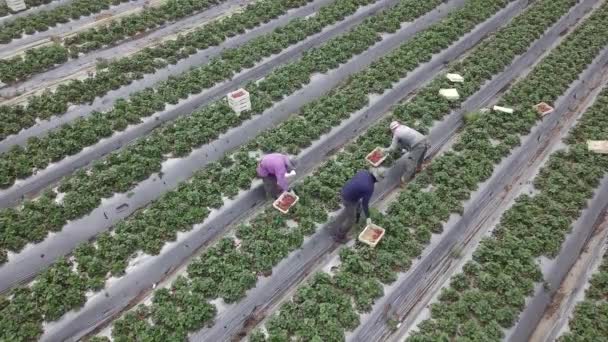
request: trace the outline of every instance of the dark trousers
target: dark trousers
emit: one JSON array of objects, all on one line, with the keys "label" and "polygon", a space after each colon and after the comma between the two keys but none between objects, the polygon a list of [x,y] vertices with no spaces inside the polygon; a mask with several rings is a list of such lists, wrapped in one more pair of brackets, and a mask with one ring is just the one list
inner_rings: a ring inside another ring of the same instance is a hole
[{"label": "dark trousers", "polygon": [[337,219],[337,223],[334,233],[333,231],[334,238],[338,240],[342,240],[346,239],[347,234],[358,221],[361,209],[360,201],[352,202],[342,199],[344,209],[340,216]]},{"label": "dark trousers", "polygon": [[278,186],[276,177],[272,175],[270,175],[266,177],[262,177],[264,189],[265,190],[267,199],[274,199],[278,198],[283,191],[282,190],[279,186]]},{"label": "dark trousers", "polygon": [[409,157],[405,164],[401,178],[401,182],[406,182],[410,180],[414,175],[417,169],[423,162],[425,158],[429,145],[426,139],[425,139],[413,146],[409,152]]}]

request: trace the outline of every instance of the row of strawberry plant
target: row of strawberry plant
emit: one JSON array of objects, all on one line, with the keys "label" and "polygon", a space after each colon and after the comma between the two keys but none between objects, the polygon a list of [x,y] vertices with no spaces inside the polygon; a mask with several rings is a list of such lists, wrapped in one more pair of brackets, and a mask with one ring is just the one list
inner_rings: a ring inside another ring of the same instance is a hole
[{"label": "row of strawberry plant", "polygon": [[32,34],[36,32],[43,32],[56,25],[65,23],[78,18],[100,12],[109,8],[113,5],[117,5],[123,2],[127,2],[130,0],[98,0],[94,1],[84,0],[76,0],[66,5],[57,7],[48,11],[44,11],[17,18],[0,26],[0,44],[5,44],[26,34]]},{"label": "row of strawberry plant", "polygon": [[[520,141],[520,136],[528,133],[538,119],[532,105],[544,100],[551,102],[564,92],[608,41],[602,30],[608,22],[608,5],[605,5],[586,21],[533,70],[531,74],[513,87],[501,101],[515,108],[515,113],[509,116],[488,114],[475,121],[464,129],[453,150],[437,158],[411,182],[384,214],[376,212],[372,214],[374,221],[386,229],[386,235],[377,247],[372,249],[357,242],[354,247],[340,250],[340,264],[333,276],[323,272],[316,273],[309,283],[301,287],[290,301],[282,305],[278,313],[266,324],[267,334],[260,330],[253,333],[249,341],[304,339],[302,340],[334,340],[343,338],[344,331],[354,329],[359,323],[359,314],[371,310],[374,300],[383,295],[383,285],[393,282],[399,273],[408,269],[413,259],[419,256],[424,246],[428,244],[433,233],[440,233],[451,213],[462,213],[463,204],[477,188],[479,184],[490,177],[494,168]],[[386,137],[384,122],[382,126],[375,128],[346,149],[334,162],[340,170],[348,169],[350,174],[363,167],[365,152],[378,145],[387,144],[390,137]],[[533,3],[536,16],[528,16],[526,21],[519,21],[520,27],[528,35],[527,28],[545,15],[559,10],[560,6],[574,5],[575,1],[548,1]],[[317,201],[338,203],[339,188],[347,178],[343,177],[334,184],[324,197],[318,190],[299,194],[302,202],[313,198]],[[473,331],[466,325],[458,328],[462,336],[481,341],[499,340],[502,331],[489,329],[483,332]],[[394,117],[405,121],[415,120],[411,116],[425,116],[413,111],[403,111],[407,108],[413,109],[416,104],[412,102],[394,111]],[[466,80],[469,72],[485,74],[484,66],[495,64],[493,59],[481,59],[479,64],[469,65],[469,70],[463,70]],[[515,320],[515,314],[500,303],[492,303],[491,310],[506,320]],[[458,307],[464,316],[479,308],[463,305]],[[450,340],[442,335],[434,335],[424,341]],[[323,172],[311,182],[323,182]],[[442,325],[434,330],[443,330],[446,322]],[[496,48],[497,58],[502,51]],[[474,316],[480,320],[487,316]],[[499,279],[493,275],[489,280]]]},{"label": "row of strawberry plant", "polygon": [[[1,311],[0,322],[0,336],[20,336],[25,322],[39,334],[41,321],[58,319],[65,311],[83,304],[86,291],[102,289],[108,274],[120,276],[124,271],[131,257],[139,250],[155,256],[167,241],[175,240],[178,231],[192,230],[192,225],[205,219],[211,209],[223,205],[223,196],[232,197],[241,189],[249,189],[254,179],[257,160],[249,155],[248,151],[276,149],[277,139],[284,139],[284,146],[292,146],[298,150],[306,146],[356,111],[368,104],[368,94],[381,93],[419,64],[429,60],[434,53],[449,45],[507,3],[507,0],[470,0],[462,9],[452,13],[440,23],[433,26],[354,77],[330,94],[308,105],[302,112],[279,127],[263,134],[261,138],[198,173],[188,182],[182,183],[177,190],[168,193],[152,204],[116,226],[113,231],[101,234],[95,243],[82,244],[74,253],[74,262],[62,259],[38,277],[32,286],[17,289]],[[308,218],[300,223],[300,228],[282,239],[271,242],[254,240],[250,243],[261,255],[254,270],[252,263],[252,254],[240,253],[236,254],[220,253],[222,244],[213,248],[211,252],[220,254],[211,268],[202,267],[201,273],[209,271],[223,279],[224,285],[208,286],[211,279],[201,284],[204,291],[221,291],[220,296],[234,301],[256,282],[255,270],[266,270],[289,250],[293,250],[301,243],[304,229],[314,230],[314,221],[324,221],[326,216],[321,206],[316,212],[305,206],[295,212]],[[187,310],[183,320],[175,321],[172,315],[165,315],[167,324],[161,332],[151,331],[152,334],[173,334],[182,338],[186,332],[196,329],[213,316],[212,305],[203,303]],[[25,301],[39,304],[27,307],[21,305]],[[275,216],[276,220],[284,221],[281,217]],[[76,270],[70,270],[76,262]],[[219,262],[218,258],[229,263]]]},{"label": "row of strawberry plant", "polygon": [[5,2],[1,2],[0,5],[0,17],[3,17],[7,15],[11,12],[9,8],[6,4]]},{"label": "row of strawberry plant", "polygon": [[[608,256],[604,256],[604,259],[598,270],[590,280],[590,287],[586,290],[584,300],[576,305],[573,316],[568,323],[569,331],[558,339],[559,342],[572,342],[595,341],[600,341],[604,339],[608,336]],[[607,121],[605,113],[608,113],[608,101],[604,102],[604,113],[600,125],[606,126]],[[604,132],[604,136],[593,135],[603,140],[608,132]]]},{"label": "row of strawberry plant", "polygon": [[27,105],[8,105],[0,106],[0,118],[6,123],[0,132],[2,138],[18,132],[35,124],[37,119],[48,119],[56,115],[61,115],[67,112],[71,105],[83,104],[92,102],[96,97],[105,95],[109,91],[117,89],[169,65],[173,64],[194,54],[199,50],[219,45],[227,39],[285,14],[288,10],[306,5],[310,0],[263,0],[248,5],[243,12],[234,14],[227,18],[212,22],[184,35],[179,35],[177,39],[164,42],[155,47],[147,48],[130,56],[110,61],[105,60],[98,63],[96,74],[92,77],[82,80],[72,80],[64,84],[60,84],[54,92],[46,91],[42,94],[33,96],[28,99]]},{"label": "row of strawberry plant", "polygon": [[[502,329],[511,327],[525,306],[526,298],[533,293],[535,284],[544,280],[538,260],[542,256],[551,258],[556,256],[565,237],[593,194],[608,169],[608,156],[595,154],[587,149],[586,141],[604,139],[608,133],[608,88],[585,114],[566,141],[568,148],[554,153],[534,180],[535,195],[524,194],[518,197],[512,207],[504,213],[492,236],[484,239],[474,253],[473,259],[465,264],[462,272],[452,277],[449,287],[442,290],[439,301],[431,306],[431,318],[419,324],[420,331],[411,336],[410,341],[433,341],[444,339],[489,336],[503,337]],[[597,40],[589,38],[588,43],[596,44]],[[590,330],[588,337],[600,331]],[[593,296],[598,293],[590,291]]]},{"label": "row of strawberry plant", "polygon": [[[184,35],[179,35],[176,39],[164,42],[155,47],[147,48],[130,56],[110,61],[102,61],[98,63],[95,75],[83,80],[71,80],[67,83],[59,85],[55,91],[46,91],[40,95],[35,95],[29,98],[27,105],[0,105],[0,120],[4,123],[0,128],[0,138],[3,139],[35,124],[37,119],[48,119],[54,116],[66,113],[71,105],[90,103],[97,97],[119,88],[169,65],[173,64],[194,54],[199,50],[219,45],[227,39],[237,35],[285,14],[289,10],[303,6],[313,0],[262,0],[246,6],[245,10],[217,21],[212,22]],[[52,54],[49,58],[61,61],[61,54]]]},{"label": "row of strawberry plant", "polygon": [[160,26],[168,22],[172,22],[208,8],[226,0],[170,0],[160,6],[151,8],[145,8],[143,12],[134,14],[114,20],[100,27],[94,27],[67,38],[60,43],[54,43],[48,46],[26,50],[26,55],[0,60],[0,81],[8,84],[17,81],[22,80],[34,74],[45,71],[58,64],[65,63],[69,57],[76,58],[82,53],[112,45],[137,34]]},{"label": "row of strawberry plant", "polygon": [[[149,88],[131,95],[129,100],[119,99],[109,112],[93,112],[89,117],[79,118],[42,138],[32,137],[25,147],[17,146],[0,156],[0,187],[8,187],[18,179],[30,176],[37,170],[43,169],[52,163],[79,152],[85,147],[93,145],[102,139],[110,136],[115,132],[125,130],[129,125],[141,123],[143,119],[165,109],[168,104],[175,104],[191,95],[198,93],[230,78],[243,69],[252,67],[255,63],[292,45],[297,43],[352,14],[360,7],[373,2],[373,0],[339,0],[320,9],[317,15],[304,19],[294,19],[288,24],[268,34],[255,39],[238,48],[226,50],[219,56],[212,59],[209,63],[193,69],[178,76],[171,77],[166,81],[159,82],[155,88]],[[304,4],[307,0],[292,0]]]},{"label": "row of strawberry plant", "polygon": [[[298,61],[279,68],[257,83],[252,82],[246,87],[253,99],[251,112],[238,116],[221,100],[173,123],[159,128],[146,137],[109,157],[95,163],[90,170],[81,170],[64,180],[57,190],[65,196],[60,203],[54,201],[55,192],[47,192],[34,201],[26,201],[21,209],[0,209],[0,218],[4,223],[4,239],[0,239],[0,250],[19,251],[26,243],[43,239],[49,231],[59,230],[67,222],[88,213],[100,204],[102,199],[109,197],[116,192],[127,192],[139,182],[160,170],[163,162],[169,157],[183,157],[199,146],[210,142],[231,127],[235,127],[255,114],[260,114],[282,98],[291,94],[309,82],[311,76],[316,73],[324,73],[347,61],[353,56],[362,52],[377,42],[383,33],[396,31],[403,22],[411,21],[442,2],[438,0],[421,3],[411,0],[403,0],[389,11],[373,16],[349,32],[326,43],[319,48],[310,50]],[[80,133],[86,135],[87,129],[76,129]],[[352,0],[339,0],[336,5],[347,2]]]},{"label": "row of strawberry plant", "polygon": [[[35,7],[50,3],[58,0],[25,0],[24,2],[28,9],[29,8]],[[3,2],[0,2],[0,17],[3,17],[9,14],[14,13],[6,4],[5,1],[1,1]]]},{"label": "row of strawberry plant", "polygon": [[[344,168],[339,159],[326,164],[314,178],[309,177],[305,183],[296,186],[296,191],[302,198],[295,210],[286,217],[271,208],[258,215],[248,224],[239,226],[235,235],[240,239],[240,248],[232,238],[226,238],[206,252],[188,267],[188,277],[181,277],[168,289],[159,290],[154,297],[152,305],[139,307],[136,311],[128,314],[114,325],[112,334],[116,341],[125,341],[134,337],[152,333],[167,332],[166,323],[159,320],[158,312],[180,313],[189,303],[177,294],[190,293],[194,296],[213,298],[220,297],[227,302],[232,302],[242,297],[256,282],[256,274],[268,274],[277,263],[302,244],[304,236],[309,235],[315,231],[315,223],[325,222],[328,213],[339,207],[337,196],[327,183],[341,184],[353,171],[348,168]],[[480,8],[481,3],[472,3],[464,10],[484,13]],[[308,135],[313,127],[299,126],[298,134]],[[149,318],[152,323],[147,322],[135,323],[140,318]],[[336,336],[323,336],[322,340],[335,340]],[[298,143],[297,138],[284,141],[289,144]],[[382,134],[386,127],[375,129],[376,134]],[[201,288],[211,288],[219,290],[200,292]],[[335,311],[326,314],[340,316]],[[364,150],[368,146],[360,146],[356,147]],[[366,163],[359,159],[360,166]],[[188,326],[178,327],[187,330]],[[252,146],[259,148],[263,146]]]}]

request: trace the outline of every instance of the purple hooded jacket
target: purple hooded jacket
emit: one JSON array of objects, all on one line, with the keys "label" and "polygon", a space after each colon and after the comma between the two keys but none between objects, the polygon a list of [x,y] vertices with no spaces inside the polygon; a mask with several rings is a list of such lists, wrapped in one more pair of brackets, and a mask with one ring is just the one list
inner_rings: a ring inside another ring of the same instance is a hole
[{"label": "purple hooded jacket", "polygon": [[277,183],[283,191],[287,191],[289,187],[285,175],[291,167],[291,163],[288,156],[278,153],[273,153],[267,155],[263,157],[259,164],[257,168],[257,173],[259,177],[264,177],[273,176],[277,179]]}]

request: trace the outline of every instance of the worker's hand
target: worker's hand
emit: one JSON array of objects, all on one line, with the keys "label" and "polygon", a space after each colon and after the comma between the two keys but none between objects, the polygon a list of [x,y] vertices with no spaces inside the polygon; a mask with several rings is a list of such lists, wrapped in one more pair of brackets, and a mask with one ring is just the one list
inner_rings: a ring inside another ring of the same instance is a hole
[{"label": "worker's hand", "polygon": [[371,217],[370,219],[369,216],[366,220],[366,225],[371,225],[372,223]]}]

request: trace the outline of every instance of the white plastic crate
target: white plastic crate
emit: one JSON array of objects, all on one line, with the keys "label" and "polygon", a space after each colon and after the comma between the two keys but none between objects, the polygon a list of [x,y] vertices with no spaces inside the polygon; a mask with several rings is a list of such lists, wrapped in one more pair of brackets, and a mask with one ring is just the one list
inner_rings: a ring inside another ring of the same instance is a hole
[{"label": "white plastic crate", "polygon": [[232,110],[238,113],[245,111],[251,110],[251,106],[250,97],[249,93],[244,89],[242,88],[228,94],[227,97],[228,103]]},{"label": "white plastic crate", "polygon": [[499,106],[494,106],[493,109],[494,111],[498,111],[510,114],[511,114],[515,111],[511,108]]},{"label": "white plastic crate", "polygon": [[451,88],[449,89],[440,89],[439,94],[449,100],[458,100],[460,97],[458,92],[457,89]]},{"label": "white plastic crate", "polygon": [[608,154],[608,141],[603,141],[587,140],[587,142],[588,150],[592,151],[596,153],[604,154]]},{"label": "white plastic crate", "polygon": [[464,82],[464,78],[461,75],[453,73],[447,73],[446,76],[446,78],[452,82],[457,83],[462,83]]},{"label": "white plastic crate", "polygon": [[366,226],[364,230],[359,234],[358,239],[359,241],[368,245],[372,248],[376,246],[385,234],[385,230],[381,227],[374,224],[371,224]]},{"label": "white plastic crate", "polygon": [[24,0],[6,0],[6,5],[14,12],[25,10],[27,7],[25,4]]}]

